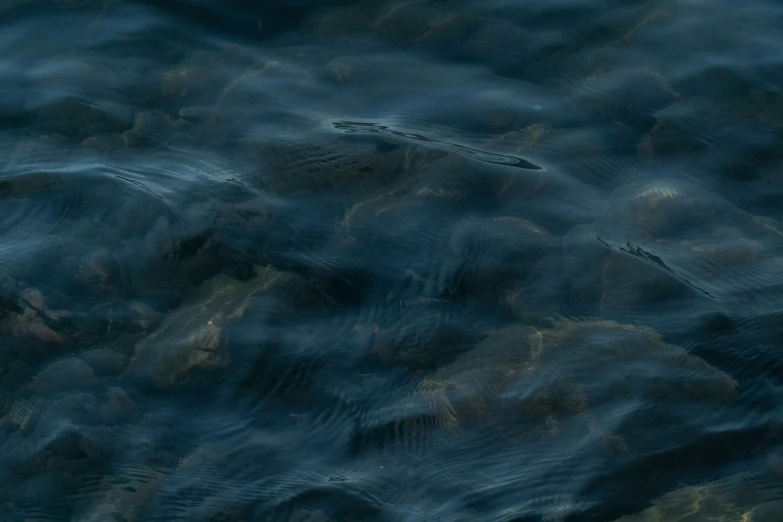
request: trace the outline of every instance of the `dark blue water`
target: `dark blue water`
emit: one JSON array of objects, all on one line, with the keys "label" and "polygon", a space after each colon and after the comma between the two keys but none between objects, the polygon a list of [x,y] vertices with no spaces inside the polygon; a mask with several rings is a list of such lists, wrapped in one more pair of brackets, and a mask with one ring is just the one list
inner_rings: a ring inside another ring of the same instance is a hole
[{"label": "dark blue water", "polygon": [[783,521],[783,7],[776,0],[362,0],[48,0],[2,0],[0,12],[0,521],[25,521],[734,521]]}]

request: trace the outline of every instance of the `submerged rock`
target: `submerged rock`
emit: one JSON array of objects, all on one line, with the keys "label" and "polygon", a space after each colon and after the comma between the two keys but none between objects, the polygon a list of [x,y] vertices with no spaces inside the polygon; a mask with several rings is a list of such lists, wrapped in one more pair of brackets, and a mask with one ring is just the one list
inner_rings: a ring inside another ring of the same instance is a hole
[{"label": "submerged rock", "polygon": [[100,107],[96,106],[76,97],[64,97],[36,107],[37,125],[42,132],[70,139],[76,139],[80,141],[93,135],[104,134],[114,134],[122,132],[130,127],[127,115],[113,107]]},{"label": "submerged rock", "polygon": [[611,199],[597,216],[596,220],[599,224],[608,226],[611,222],[616,227],[634,233],[637,239],[651,239],[658,240],[675,239],[684,235],[696,233],[720,226],[751,224],[751,217],[728,202],[688,182],[674,179],[659,179],[629,184],[621,187],[614,192]]},{"label": "submerged rock", "polygon": [[262,159],[272,164],[261,180],[265,188],[279,195],[290,196],[306,192],[310,193],[338,189],[343,196],[359,191],[368,192],[379,186],[397,182],[405,167],[407,147],[399,144],[387,143],[382,139],[367,143],[337,139],[336,135],[314,134],[305,139],[280,137],[261,145]]},{"label": "submerged rock", "polygon": [[120,374],[128,364],[129,358],[124,354],[106,347],[95,348],[82,353],[82,357],[85,361],[93,370],[98,375],[108,375],[115,376]]},{"label": "submerged rock", "polygon": [[[779,498],[775,498],[774,491],[779,490],[781,483],[780,477],[769,477],[769,470],[762,469],[751,472],[734,474],[705,484],[691,485],[675,489],[654,500],[651,506],[637,513],[621,517],[614,522],[694,522],[704,520],[714,520],[724,522],[772,522],[780,519],[783,514],[783,504]],[[761,484],[766,479],[766,486]]]},{"label": "submerged rock", "polygon": [[255,296],[296,279],[293,273],[280,272],[271,267],[257,267],[255,277],[245,283],[222,275],[215,276],[202,284],[193,298],[164,318],[159,328],[136,346],[135,356],[126,372],[128,376],[139,377],[157,386],[167,388],[195,368],[217,369],[226,367],[230,360],[225,344],[225,327],[241,318]]},{"label": "submerged rock", "polygon": [[[737,383],[729,376],[677,346],[665,343],[655,331],[649,328],[606,321],[580,321],[558,320],[550,328],[541,329],[519,324],[493,331],[472,350],[423,379],[400,412],[402,419],[393,422],[402,437],[424,437],[421,432],[435,429],[453,431],[491,428],[512,439],[556,435],[563,429],[580,427],[587,433],[593,433],[598,443],[623,451],[633,451],[646,443],[644,435],[636,438],[613,432],[618,420],[605,417],[614,405],[629,399],[647,404],[677,404],[685,410],[710,404],[719,405],[735,396]],[[638,433],[638,425],[631,434]]]},{"label": "submerged rock", "polygon": [[91,294],[100,297],[119,297],[127,295],[132,291],[129,275],[124,262],[117,254],[106,249],[101,249],[84,255],[79,265],[78,279],[84,289]]},{"label": "submerged rock", "polygon": [[163,485],[168,475],[161,470],[137,464],[136,469],[123,470],[130,476],[114,485],[109,479],[103,484],[103,488],[93,505],[83,510],[79,519],[88,522],[100,522],[106,520],[138,520],[141,514],[147,505],[155,496]]},{"label": "submerged rock", "polygon": [[466,219],[456,224],[452,231],[450,243],[451,251],[446,262],[448,268],[443,271],[447,279],[439,282],[453,294],[461,296],[495,295],[500,288],[525,280],[529,276],[531,265],[544,255],[551,243],[548,231],[536,224],[524,219],[506,216],[478,219]]},{"label": "submerged rock", "polygon": [[371,27],[376,34],[394,41],[423,47],[427,49],[434,49],[446,51],[452,51],[453,46],[459,46],[480,23],[480,17],[472,16],[462,11],[453,10],[449,11],[436,3],[412,0],[410,1],[397,1],[385,4],[379,11]]},{"label": "submerged rock", "polygon": [[[47,343],[62,344],[70,341],[69,337],[61,328],[60,320],[72,316],[69,312],[62,310],[54,310],[49,308],[47,300],[39,289],[32,288],[25,288],[19,292],[18,297],[15,303],[12,296],[19,290],[10,289],[7,303],[6,314],[0,313],[0,333],[11,336],[40,341]],[[4,309],[0,302],[0,312]]]},{"label": "submerged rock", "polygon": [[718,300],[730,296],[734,299],[747,300],[779,283],[778,269],[783,251],[783,238],[773,222],[751,215],[727,201],[691,183],[679,180],[664,179],[633,184],[617,189],[612,199],[598,215],[591,228],[594,234],[606,244],[643,259]]},{"label": "submerged rock", "polygon": [[29,386],[31,393],[42,395],[58,391],[64,391],[85,386],[89,386],[94,380],[94,374],[92,370],[81,358],[75,357],[69,357],[55,362],[49,365],[37,375],[33,379]]}]

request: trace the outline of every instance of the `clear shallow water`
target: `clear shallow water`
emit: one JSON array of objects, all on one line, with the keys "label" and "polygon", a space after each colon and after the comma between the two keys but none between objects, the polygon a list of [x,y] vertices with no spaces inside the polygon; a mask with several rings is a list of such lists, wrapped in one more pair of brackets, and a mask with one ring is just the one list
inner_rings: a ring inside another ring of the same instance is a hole
[{"label": "clear shallow water", "polygon": [[0,511],[3,520],[192,520],[619,521],[779,520],[783,513],[780,356],[783,253],[781,132],[783,127],[782,9],[773,2],[674,1],[534,2],[490,1],[232,2],[20,1],[3,2],[1,43],[0,298]]}]

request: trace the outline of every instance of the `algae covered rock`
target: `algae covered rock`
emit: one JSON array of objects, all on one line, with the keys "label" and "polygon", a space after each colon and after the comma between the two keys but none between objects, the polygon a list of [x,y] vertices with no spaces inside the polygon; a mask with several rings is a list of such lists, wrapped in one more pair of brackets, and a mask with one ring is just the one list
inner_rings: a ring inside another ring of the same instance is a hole
[{"label": "algae covered rock", "polygon": [[[677,404],[683,410],[717,407],[734,398],[737,384],[731,377],[679,347],[667,343],[651,328],[606,321],[557,320],[550,327],[541,329],[520,324],[512,325],[493,331],[472,350],[460,356],[452,363],[423,378],[404,405],[399,406],[400,419],[393,422],[400,437],[423,437],[428,430],[466,431],[491,429],[513,440],[525,440],[577,429],[594,434],[599,445],[608,445],[625,452],[644,447],[649,441],[638,423],[629,431],[609,413],[627,400],[632,400],[642,404]],[[625,435],[613,432],[617,426]]]},{"label": "algae covered rock", "polygon": [[194,368],[213,369],[225,368],[229,361],[229,355],[225,348],[225,327],[241,318],[255,296],[292,281],[297,277],[293,274],[278,271],[271,267],[258,267],[256,276],[249,281],[242,282],[223,275],[216,276],[204,282],[191,300],[172,312],[162,320],[160,327],[136,345],[136,354],[125,373],[163,387],[170,386]]},{"label": "algae covered rock", "polygon": [[762,466],[752,471],[732,474],[711,482],[676,488],[653,500],[650,506],[639,512],[620,517],[614,522],[695,522],[705,520],[711,520],[723,522],[771,522],[783,516],[783,505],[774,493],[780,489],[781,482],[780,477]]}]

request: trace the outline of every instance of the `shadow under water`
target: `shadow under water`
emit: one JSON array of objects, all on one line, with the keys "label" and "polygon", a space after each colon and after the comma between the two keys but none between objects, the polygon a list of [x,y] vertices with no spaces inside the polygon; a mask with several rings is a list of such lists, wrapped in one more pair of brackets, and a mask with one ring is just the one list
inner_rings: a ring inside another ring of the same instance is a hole
[{"label": "shadow under water", "polygon": [[559,0],[554,2],[385,0],[259,1],[9,0],[1,4],[0,195],[0,518],[4,521],[477,521],[777,521],[783,519],[783,427],[781,423],[783,314],[783,9],[770,0],[729,3],[710,0]]}]

